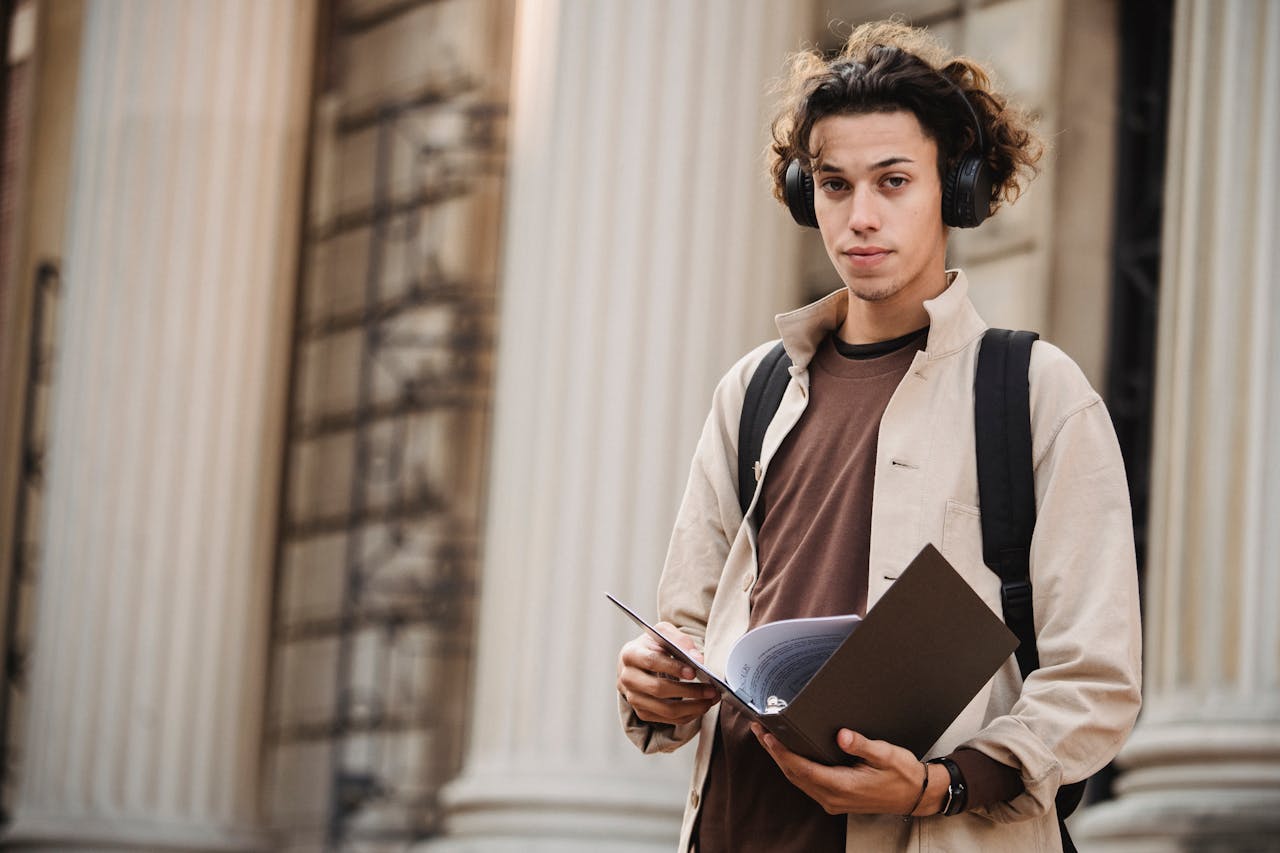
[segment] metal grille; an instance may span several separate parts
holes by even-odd
[[[493,344],[497,207],[501,183],[504,106],[485,99],[479,84],[456,66],[407,93],[334,116],[327,132],[331,180],[347,198],[303,236],[305,262],[296,324],[295,364],[277,578],[272,698],[266,735],[271,822],[299,849],[396,851],[440,832],[439,788],[458,771],[467,709]],[[381,26],[424,4],[401,4],[366,16],[338,21],[332,42]]]

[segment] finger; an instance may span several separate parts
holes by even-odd
[[[694,700],[668,701],[637,695],[628,700],[638,717],[647,722],[679,725],[694,721],[703,716],[718,700]]]
[[[696,639],[682,631],[672,623],[663,621],[655,626],[662,635],[675,645],[700,662],[704,660],[702,652],[698,649]]]
[[[791,769],[802,769],[802,762],[808,761],[797,754],[793,752],[774,736],[757,723],[753,723],[751,727],[757,738],[763,747],[786,774]]]
[[[691,679],[696,676],[693,668],[673,655],[658,639],[649,635],[644,635],[642,648],[650,660],[660,662],[661,670],[655,670],[676,678]],[[676,644],[688,655],[694,657],[700,661],[702,656],[692,647],[686,648],[686,644],[692,644],[693,640],[685,635],[681,634],[677,629],[671,628],[670,633],[682,638],[685,642]]]
[[[874,767],[881,768],[889,766],[898,758],[896,754],[901,748],[882,740],[871,740],[860,734],[848,729],[841,729],[837,735],[837,744],[845,753],[862,759],[868,764]]]
[[[773,735],[753,724],[758,739],[788,780],[815,799],[821,799],[833,789],[833,768],[814,762],[792,751]]]
[[[627,667],[619,677],[619,686],[626,696],[637,694],[664,700],[710,700],[718,698],[718,693],[714,687],[697,682],[678,681],[654,675],[645,671]]]
[[[693,678],[695,674],[692,668],[672,656],[653,638],[646,634],[628,643],[623,649],[620,660],[623,667],[629,667],[666,676],[670,678],[688,680]]]
[[[699,663],[704,661],[703,653],[698,647],[698,641],[669,622],[659,622],[654,627],[663,638]],[[692,678],[692,675],[686,677]]]
[[[661,621],[655,626],[661,634],[673,643],[683,649],[688,650],[696,650],[696,642],[693,637],[685,633],[675,625],[667,621]]]
[[[681,725],[696,719],[708,711],[704,703],[684,702],[667,702],[649,697],[631,697],[631,707],[637,717],[646,722],[660,722],[658,724]]]
[[[761,746],[784,774],[789,779],[794,783],[795,781],[788,772],[789,766],[786,762],[785,749],[776,738],[769,734],[758,724],[752,723],[751,728]]]

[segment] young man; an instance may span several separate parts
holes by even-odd
[[[753,509],[745,521],[737,497],[737,429],[746,386],[771,342],[746,355],[720,382],[697,449],[659,586],[660,627],[721,672],[731,643],[751,626],[782,618],[867,612],[924,544],[934,543],[997,614],[1001,612],[1000,579],[983,563],[973,424],[974,367],[985,326],[968,299],[965,275],[946,268],[945,182],[968,153],[990,168],[991,197],[979,199],[979,221],[1003,199],[1015,199],[1041,148],[1025,117],[992,91],[983,69],[966,59],[950,59],[924,33],[893,23],[856,29],[839,58],[804,53],[793,63],[790,95],[774,125],[773,172],[779,199],[793,159],[813,178],[816,222],[843,289],[776,320],[792,366],[789,386],[764,440]],[[1012,656],[942,736],[922,763],[905,748],[843,729],[836,742],[861,764],[829,768],[803,759],[748,723],[645,635],[626,644],[619,655],[618,686],[625,732],[646,752],[674,750],[700,734],[680,849],[711,851],[929,850],[1018,851],[1061,849],[1054,800],[1060,786],[1092,775],[1116,754],[1139,709],[1140,636],[1130,511],[1123,466],[1107,411],[1074,363],[1048,343],[1035,344],[1029,372],[1037,521],[1030,555],[1039,666],[1024,682]]]

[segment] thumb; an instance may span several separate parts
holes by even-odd
[[[862,759],[872,766],[881,767],[888,763],[892,746],[885,741],[871,740],[860,734],[849,729],[840,729],[837,735],[837,744],[845,753]]]

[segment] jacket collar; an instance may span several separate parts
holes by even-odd
[[[948,270],[949,285],[940,295],[922,303],[930,318],[930,329],[926,345],[926,355],[929,360],[945,357],[961,349],[983,333],[986,326],[969,299],[967,278],[962,270]],[[817,301],[795,310],[777,315],[775,321],[786,350],[796,369],[805,369],[826,336],[839,327],[845,316],[849,295],[847,288],[842,288]]]

